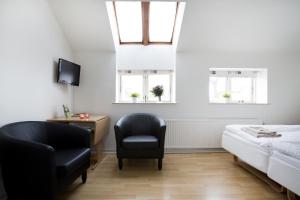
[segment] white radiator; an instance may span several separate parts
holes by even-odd
[[[262,124],[263,122],[257,119],[243,119],[214,118],[210,119],[172,119],[166,120],[167,127],[165,144],[166,148],[173,149],[190,149],[213,148],[221,148],[221,137],[223,132],[226,125],[233,124]]]

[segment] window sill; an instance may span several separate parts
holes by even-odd
[[[209,104],[215,105],[213,104],[222,105],[270,105],[270,103],[229,103],[223,102],[225,103],[213,102],[209,102]]]
[[[154,104],[158,105],[163,104],[163,105],[168,104],[176,104],[176,102],[135,102],[137,103],[131,102],[114,102],[111,104]]]

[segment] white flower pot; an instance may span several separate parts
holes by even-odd
[[[137,102],[137,97],[132,97],[132,102],[135,103]]]

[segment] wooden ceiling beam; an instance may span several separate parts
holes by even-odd
[[[143,45],[148,45],[149,43],[149,16],[150,2],[148,1],[143,1],[141,2],[142,10],[142,22],[143,26],[142,24],[143,38]]]

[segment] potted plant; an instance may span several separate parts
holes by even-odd
[[[231,94],[228,92],[224,92],[223,97],[226,101],[228,103],[231,97]]]
[[[158,97],[159,101],[161,101],[161,97],[163,94],[164,90],[162,85],[158,85],[154,87],[153,87],[151,91],[152,94],[156,97]]]
[[[72,114],[68,106],[67,105],[63,105],[64,114],[66,118],[68,118],[72,117]]]
[[[130,97],[132,98],[132,102],[135,103],[137,102],[137,98],[140,96],[139,93],[135,92],[133,93],[131,93]]]

